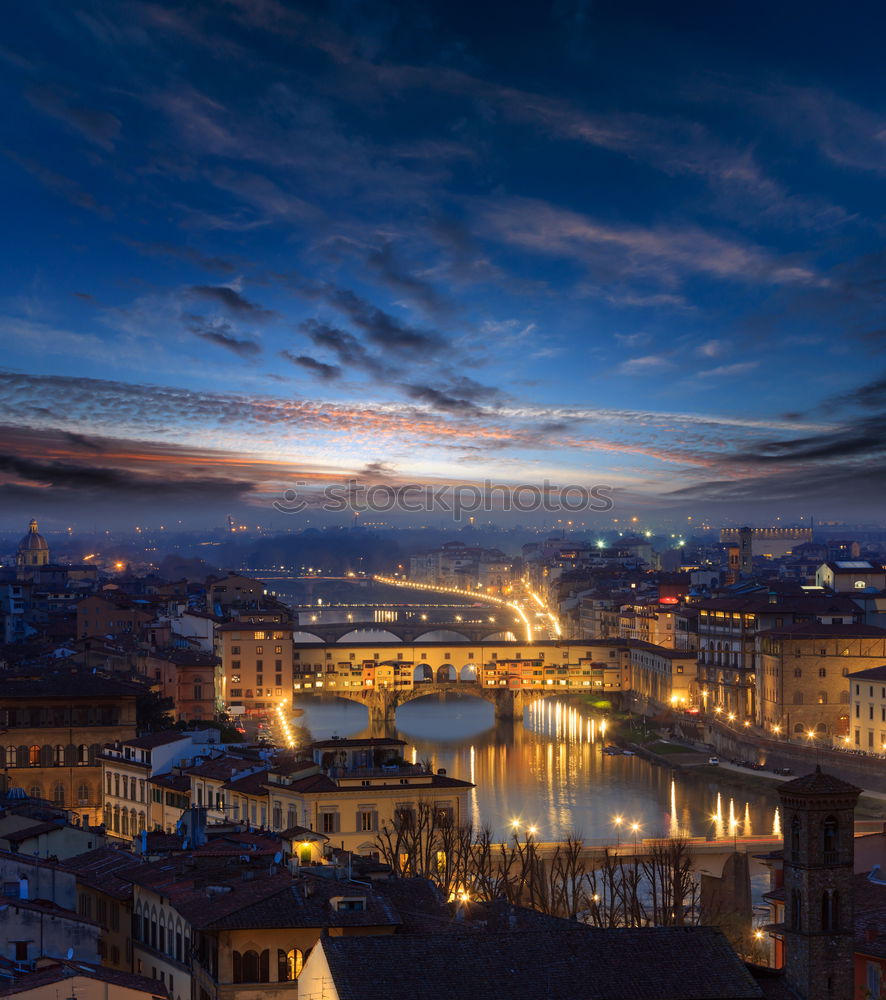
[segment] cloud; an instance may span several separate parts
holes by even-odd
[[[405,295],[408,299],[432,315],[450,315],[453,307],[437,291],[432,283],[406,270],[396,259],[392,243],[387,241],[382,247],[369,253],[366,258],[366,262],[375,272],[386,286],[396,293]]]
[[[277,317],[277,313],[271,310],[266,309],[248,300],[238,291],[228,286],[195,285],[190,287],[189,291],[191,295],[213,302],[240,316],[244,316],[256,321],[266,321]]]
[[[229,274],[235,270],[235,266],[231,261],[216,255],[205,254],[195,248],[164,242],[143,243],[137,240],[125,238],[122,242],[143,254],[151,256],[166,256],[191,262],[208,271]]]
[[[674,362],[664,355],[647,355],[626,360],[619,365],[617,370],[622,374],[629,375],[635,375],[652,374],[674,368]]]
[[[704,378],[731,376],[736,376],[746,374],[760,366],[760,361],[750,361],[718,366],[711,369],[702,370],[697,373],[697,377]]]
[[[59,121],[88,139],[107,152],[112,152],[119,137],[121,128],[121,120],[109,112],[73,103],[69,95],[52,86],[42,86],[30,90],[26,96],[32,105],[45,114]]]
[[[353,334],[314,319],[303,321],[300,327],[310,338],[316,346],[333,352],[342,366],[354,368],[376,377],[387,377],[393,370],[386,364],[366,350],[364,346]]]
[[[194,334],[200,338],[224,348],[242,358],[254,358],[261,353],[261,345],[252,339],[236,336],[230,324],[222,322],[209,321],[199,315],[186,315],[184,318],[186,327]]]
[[[447,345],[447,340],[437,332],[420,330],[399,320],[347,289],[333,288],[326,289],[325,298],[328,303],[346,316],[356,326],[363,331],[370,342],[387,350],[412,354],[437,353]]]
[[[327,364],[307,355],[297,355],[287,350],[281,350],[280,356],[296,365],[300,366],[318,376],[325,381],[337,380],[343,372],[339,366]]]
[[[64,198],[76,207],[85,209],[96,214],[105,219],[113,218],[113,213],[108,206],[98,203],[93,195],[83,189],[72,179],[49,169],[36,161],[19,155],[11,150],[4,150],[5,155],[29,173],[48,189]]]
[[[719,280],[766,285],[809,285],[816,281],[815,271],[792,261],[780,261],[763,248],[747,242],[716,235],[696,227],[666,227],[616,226],[542,201],[530,199],[509,199],[487,204],[481,211],[482,223],[492,238],[526,250],[582,262],[597,280],[624,278],[626,271],[670,284],[696,274]]]
[[[696,352],[700,357],[713,358],[720,356],[728,351],[730,345],[726,341],[715,339],[711,339],[701,344],[696,348]]]

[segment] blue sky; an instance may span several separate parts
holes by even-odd
[[[207,494],[222,508],[261,508],[290,481],[473,482],[609,484],[621,510],[724,519],[878,516],[886,436],[884,192],[886,136],[879,5],[742,4],[300,4],[266,0],[173,4],[120,2],[38,3],[8,11],[0,58],[4,118],[0,175],[6,202],[0,285],[3,515],[68,519],[102,504],[124,524],[145,512],[193,510]]]

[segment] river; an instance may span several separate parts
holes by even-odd
[[[724,770],[712,776],[709,768],[672,774],[671,770],[637,757],[603,755],[599,715],[590,708],[579,708],[554,698],[534,703],[523,721],[495,721],[491,703],[468,696],[447,695],[444,699],[432,696],[407,703],[397,710],[396,727],[386,733],[369,730],[366,708],[348,701],[302,698],[294,703],[305,712],[299,719],[315,739],[393,734],[408,743],[405,755],[409,760],[425,761],[475,785],[470,800],[471,819],[476,827],[489,826],[497,839],[507,837],[513,820],[536,827],[539,840],[555,841],[577,832],[589,843],[632,839],[631,824],[638,823],[637,837],[656,837],[677,834],[724,837],[780,833],[775,790],[746,788],[740,777]],[[618,815],[624,820],[619,828],[613,822]]]

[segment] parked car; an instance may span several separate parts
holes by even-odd
[[[719,758],[716,756],[710,756],[708,759],[708,764],[710,765],[719,766]]]

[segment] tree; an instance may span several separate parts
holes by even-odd
[[[139,694],[136,700],[137,727],[140,732],[159,732],[172,728],[174,723],[172,713],[174,709],[174,700],[170,697],[163,697],[157,691],[149,689]]]
[[[515,905],[524,905],[553,916],[575,917],[599,927],[666,925],[678,926],[698,920],[698,894],[687,840],[678,837],[654,842],[647,857],[616,855],[606,849],[601,857],[592,857],[580,837],[574,833],[543,854],[535,837],[528,833],[521,840],[516,833],[506,843],[495,843],[488,827],[475,832],[471,825],[455,825],[450,815],[421,800],[416,809],[398,809],[391,825],[384,825],[377,838],[380,855],[397,877],[420,876],[433,881],[449,899],[465,897],[486,902],[500,897]]]

